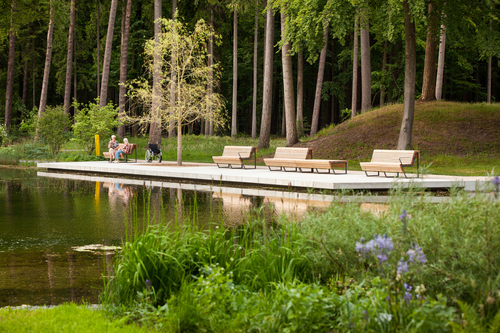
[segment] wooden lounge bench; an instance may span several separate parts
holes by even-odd
[[[133,162],[137,162],[137,144],[134,144],[130,143],[130,144],[132,147],[130,153],[126,154],[121,153],[120,156],[121,159],[125,159],[125,162],[128,162],[128,156],[135,152],[135,161]],[[109,151],[107,152],[103,152],[103,156],[107,159],[109,160],[110,158],[110,153]],[[119,146],[118,150],[122,149],[124,145],[125,144],[119,144]]]
[[[302,172],[309,172],[303,169],[310,169],[313,173],[315,169],[317,173],[330,173],[330,170],[335,173],[334,167],[344,168],[346,174],[348,162],[343,160],[332,160],[312,159],[313,152],[311,148],[278,147],[273,158],[264,159],[264,161],[271,171],[297,171],[298,168]],[[320,169],[329,170],[326,172],[319,172]],[[285,168],[294,168],[294,170],[288,170]],[[279,168],[273,170],[272,167]]]
[[[301,160],[312,159],[312,152],[313,152],[311,148],[305,148],[283,147],[277,147],[273,158],[264,158],[264,162],[268,167],[270,171],[289,171],[285,168],[294,168],[293,172],[297,170],[296,160]],[[276,167],[280,169],[272,169],[272,167]]]
[[[346,175],[347,172],[348,161],[344,160],[334,160],[312,159],[307,159],[303,160],[296,160],[295,163],[301,172],[307,172],[302,169],[311,169],[310,172],[314,172],[315,169],[317,173],[330,173],[330,169],[334,174],[336,173],[334,168],[343,168]],[[328,172],[320,172],[319,169],[324,169]]]
[[[405,168],[414,166],[416,160],[417,174],[417,179],[419,176],[419,164],[420,152],[416,150],[374,150],[372,157],[370,162],[360,162],[361,169],[365,172],[366,176],[379,176],[382,171],[387,178],[387,172],[394,173],[399,177],[399,173],[403,173],[406,179],[408,178],[404,169]],[[368,172],[377,172],[377,175],[369,175]]]
[[[226,164],[227,166],[224,168],[233,168],[233,165],[239,165],[239,168],[246,168],[244,161],[254,159],[254,168],[256,168],[256,147],[250,146],[225,146],[223,151],[222,156],[212,156],[214,163],[216,163],[219,168],[222,168],[221,163],[222,165]]]

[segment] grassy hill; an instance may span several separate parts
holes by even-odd
[[[500,104],[474,104],[437,101],[435,102],[416,102],[412,141],[414,149],[420,150],[422,165],[429,166],[429,173],[471,175],[485,175],[494,169],[497,174],[500,170]],[[350,168],[359,170],[358,155],[363,162],[369,160],[374,149],[396,149],[402,119],[403,105],[397,104],[374,110],[357,116],[337,126],[323,130],[316,138],[296,145],[314,148],[314,158],[346,159],[350,161]]]

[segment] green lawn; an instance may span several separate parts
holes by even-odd
[[[126,318],[119,320],[114,320],[107,317],[103,311],[92,309],[86,306],[79,306],[72,304],[67,304],[52,308],[40,308],[32,310],[28,309],[16,309],[6,308],[0,309],[0,332],[35,332],[39,333],[50,332],[109,332],[122,332],[126,333],[155,332],[155,330],[131,324],[126,324]]]

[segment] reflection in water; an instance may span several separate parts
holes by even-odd
[[[142,231],[150,224],[174,222],[179,223],[197,223],[203,227],[211,221],[231,226],[246,222],[257,214],[270,222],[275,222],[282,213],[291,214],[292,218],[300,219],[311,206],[322,209],[332,203],[334,196],[290,192],[149,181],[40,172],[36,173],[19,172],[0,173],[0,295],[0,306],[29,304],[34,305],[84,301],[96,304],[102,284],[102,275],[112,276],[114,250],[121,246],[131,228]],[[134,225],[130,224],[131,208],[138,218]],[[92,251],[82,251],[90,246]]]

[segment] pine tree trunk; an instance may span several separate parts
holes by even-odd
[[[268,148],[270,141],[272,108],[273,68],[274,42],[274,17],[272,7],[272,0],[268,0],[268,10],[266,14],[265,42],[264,59],[263,88],[263,105],[261,123],[261,129],[260,131],[258,148]]]
[[[359,29],[358,24],[358,16],[356,13],[355,18],[354,34],[353,53],[353,74],[352,89],[351,112],[351,117],[354,118],[357,113],[357,108],[358,86],[358,55],[359,47],[358,43],[359,39],[358,34]]]
[[[297,126],[298,136],[300,137],[304,136],[304,127],[303,114],[304,92],[304,61],[303,52],[299,50],[297,61],[297,103],[296,107],[297,111]]]
[[[286,129],[286,146],[289,147],[298,142],[298,139],[296,127],[294,87],[293,78],[293,73],[292,58],[290,54],[291,49],[291,45],[289,41],[285,40],[282,49],[283,83],[284,81],[284,114]],[[285,27],[286,16],[284,8],[282,8],[281,15],[281,25],[282,39],[285,39]]]
[[[155,43],[153,71],[153,90],[151,114],[151,119],[149,137],[149,143],[161,144],[161,97],[162,93],[161,84],[161,70],[162,66],[161,61],[161,56],[159,47],[160,39],[161,27],[159,19],[161,18],[162,4],[162,0],[154,0],[154,35]]]
[[[255,11],[255,17],[254,40],[254,48],[253,71],[253,89],[252,112],[252,126],[251,133],[252,139],[256,139],[257,121],[257,109],[256,111],[257,105],[257,78],[258,80],[257,72],[258,58],[257,60],[258,52],[258,21],[259,11],[258,0],[257,0],[255,6],[256,6]]]
[[[26,57],[24,60],[23,81],[23,92],[22,96],[23,100],[23,104],[27,110],[28,107],[28,103],[29,87],[29,59],[27,55],[29,54],[29,47],[27,47],[26,50]]]
[[[387,65],[387,55],[388,41],[385,41],[384,43],[384,47],[382,59],[382,72],[383,76],[381,77],[385,77],[385,73]],[[380,105],[381,109],[384,105],[385,103],[385,88],[384,83],[383,81],[381,86],[380,93]]]
[[[232,106],[231,129],[231,136],[235,136],[237,133],[237,85],[238,63],[238,58],[237,60],[238,52],[237,48],[238,38],[238,20],[237,11],[238,10],[234,9],[233,16],[233,75],[232,98]]]
[[[361,63],[361,83],[362,87],[361,102],[361,113],[371,110],[371,71],[370,48],[369,23],[368,7],[361,9],[360,20],[360,28]]]
[[[15,45],[14,22],[14,13],[16,9],[16,2],[13,0],[11,6],[11,17],[9,35],[9,50],[7,70],[6,100],[5,109],[5,117],[4,122],[7,133],[10,133],[10,129],[12,121],[12,115],[13,93],[14,78],[15,62]]]
[[[175,70],[171,70],[171,82],[175,84],[171,84],[170,95],[170,115],[172,119],[175,116],[173,115],[176,102],[175,101],[176,96],[175,95],[176,92],[175,87],[176,75]],[[168,131],[168,137],[171,138],[175,137],[175,124],[173,120],[169,120]],[[173,0],[172,3],[172,20],[176,21],[177,4],[177,0]],[[172,53],[172,63],[174,63],[175,54],[176,53]]]
[[[412,147],[412,131],[414,115],[415,97],[416,64],[416,51],[415,28],[415,23],[412,21],[409,7],[408,0],[404,0],[403,2],[405,17],[404,21],[405,23],[405,72],[404,95],[403,118],[398,142],[397,149],[402,150],[408,149]]]
[[[319,125],[319,118],[321,102],[321,97],[324,75],[326,59],[327,47],[328,42],[329,26],[327,25],[324,31],[323,39],[324,45],[320,55],[319,65],[316,86],[314,104],[310,135],[311,137],[317,134]]]
[[[491,97],[492,77],[492,58],[493,57],[489,56],[488,63],[487,83],[487,103],[491,103]],[[490,31],[491,32],[492,30],[492,21],[491,19],[489,23]]]
[[[114,28],[117,6],[117,0],[112,0],[111,3],[106,40],[105,53],[104,55],[103,66],[100,95],[100,108],[106,106],[107,102],[107,96],[109,81],[109,76],[111,57]]]
[[[70,21],[68,37],[68,46],[66,68],[65,86],[64,99],[64,112],[69,115],[69,110],[71,102],[70,100],[71,96],[71,77],[72,73],[73,53],[74,32],[75,28],[76,14],[76,8],[75,10],[76,5],[75,0],[71,0],[70,11]]]
[[[433,12],[434,8],[434,4],[431,2],[428,7],[429,15],[429,22],[427,32],[426,48],[424,64],[423,81],[421,101],[431,101],[435,100],[436,82],[436,73],[437,39],[435,35],[437,28],[438,21],[436,16]]]
[[[53,37],[54,22],[53,17],[53,11],[52,2],[50,2],[50,13],[49,26],[47,36],[47,43],[45,63],[44,70],[44,74],[42,84],[42,88],[39,107],[38,114],[40,119],[44,112],[47,101],[47,97],[49,78],[51,64]]]
[[[96,21],[97,19],[96,25],[97,29],[96,33],[97,37],[97,46],[96,50],[97,54],[96,53],[97,61],[97,88],[96,92],[98,99],[100,96],[100,80],[101,76],[100,65],[100,0],[97,0],[97,14]]]
[[[132,0],[127,0],[126,8],[123,16],[122,21],[124,22],[123,27],[121,42],[120,70],[119,102],[119,117],[122,121],[125,116],[126,92],[127,91],[126,84],[127,77],[128,55],[128,48],[129,38],[130,24],[131,10]],[[118,127],[117,133],[119,137],[125,137],[125,125],[121,124]]]
[[[204,121],[205,125],[205,134],[213,137],[213,109],[212,102],[213,88],[214,90],[213,83],[214,76],[213,73],[213,64],[214,51],[213,47],[214,43],[213,38],[213,27],[214,23],[213,18],[213,6],[214,5],[210,4],[210,16],[209,20],[210,32],[211,34],[209,39],[208,48],[208,57],[209,55],[208,61],[210,68],[210,81],[208,85],[208,93],[210,101],[209,110],[210,119]]]
[[[441,25],[441,35],[439,49],[438,64],[436,80],[436,91],[435,95],[437,100],[441,100],[442,98],[442,93],[444,73],[445,54],[446,42],[446,29],[445,25]]]

